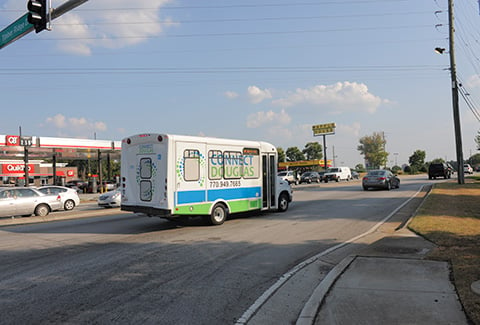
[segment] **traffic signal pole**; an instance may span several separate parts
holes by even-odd
[[[88,1],[89,0],[69,0],[61,5],[57,8],[53,9],[51,12],[51,18],[52,20],[57,18],[71,10],[75,8]]]
[[[0,31],[0,50],[34,30],[38,33],[44,29],[51,30],[51,21],[57,18],[71,10],[88,1],[89,0],[70,0],[64,3],[57,8],[51,8],[51,0],[29,0],[27,3],[27,8],[28,12],[19,18],[4,29]]]

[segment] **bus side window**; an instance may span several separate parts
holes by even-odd
[[[198,150],[195,150],[191,149],[189,150],[185,150],[184,153],[184,180],[187,181],[198,181],[200,178],[200,154]]]
[[[210,150],[209,152],[208,167],[209,179],[214,180],[221,180],[223,176],[223,156],[221,151],[219,150]]]

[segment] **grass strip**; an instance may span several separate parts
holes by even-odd
[[[427,257],[431,259],[449,261],[452,267],[452,278],[461,301],[467,315],[473,323],[480,324],[480,296],[475,294],[471,289],[471,284],[475,281],[480,280],[480,177],[469,177],[464,184],[458,184],[453,182],[441,183],[436,184],[429,195],[408,226],[411,230],[436,244],[437,248]]]

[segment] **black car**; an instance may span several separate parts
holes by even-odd
[[[371,188],[378,188],[385,189],[389,190],[393,188],[399,188],[400,184],[400,179],[395,175],[391,172],[387,170],[371,170],[362,178],[362,186],[365,191]]]
[[[321,179],[321,177],[318,172],[304,172],[301,176],[299,183],[311,183],[313,182],[320,183]]]
[[[429,165],[428,175],[429,179],[436,179],[436,177],[444,177],[442,178],[447,179],[451,178],[452,169],[445,163],[433,163]]]

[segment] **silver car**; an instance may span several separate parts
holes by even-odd
[[[107,208],[116,207],[120,207],[121,203],[121,191],[119,189],[111,191],[101,194],[98,199],[98,205]]]
[[[60,186],[50,185],[46,185],[36,189],[45,194],[51,194],[60,195],[62,204],[64,210],[71,210],[80,204],[80,199],[76,190],[71,188]]]
[[[387,170],[371,170],[362,178],[362,186],[364,190],[368,190],[370,188],[380,188],[384,189],[389,190],[393,188],[400,188],[400,179],[395,175],[391,172]]]
[[[16,187],[14,188],[0,188],[0,217],[19,216],[30,216],[34,214],[37,216],[46,216],[52,211],[61,209],[62,205],[60,195],[46,195],[34,188],[22,187]]]

